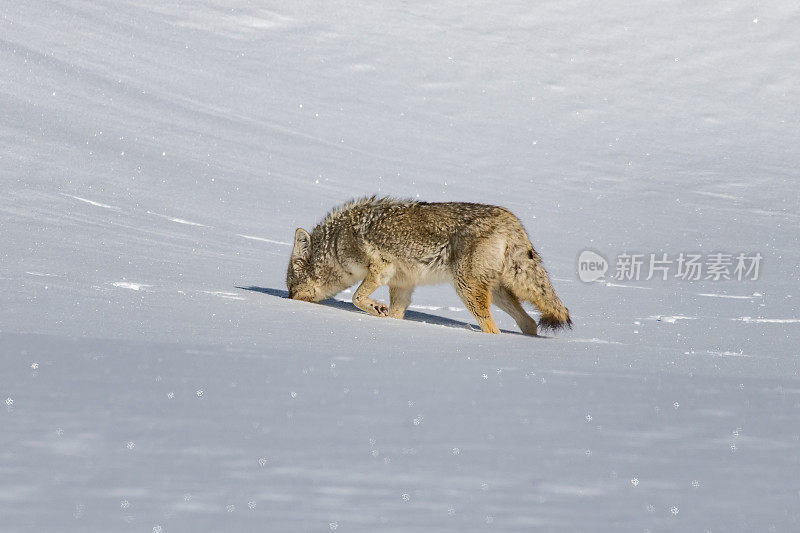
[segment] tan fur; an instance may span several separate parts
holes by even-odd
[[[537,323],[522,308],[520,301],[532,302],[542,314],[540,327],[554,329],[571,326],[569,312],[555,293],[549,278],[520,221],[506,208],[474,203],[430,203],[371,197],[353,201],[333,210],[310,233],[298,228],[287,274],[287,284],[290,298],[316,302],[333,296],[344,289],[361,282],[353,297],[353,304],[373,316],[403,317],[415,286],[424,284],[450,282],[484,332],[500,333],[489,308],[492,302],[510,315],[526,335],[537,335]],[[389,285],[390,306],[369,297],[381,285]]]

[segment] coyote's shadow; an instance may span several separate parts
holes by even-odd
[[[478,326],[465,322],[439,316],[412,310],[408,310],[405,315],[405,320],[462,329],[467,329],[473,331],[480,331]],[[237,286],[236,288],[244,290],[259,292],[275,297],[288,298],[288,291],[286,290],[255,286]],[[365,313],[350,302],[328,299],[318,303],[321,305],[356,313]],[[520,332],[505,330],[500,330],[504,333],[522,335]]]

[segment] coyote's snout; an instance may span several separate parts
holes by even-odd
[[[484,332],[500,333],[489,308],[492,303],[512,316],[524,334],[537,335],[537,322],[525,312],[519,301],[530,301],[541,311],[540,327],[554,330],[572,325],[569,312],[556,294],[541,261],[519,219],[505,208],[475,203],[431,203],[371,197],[354,201],[333,210],[309,233],[300,228],[296,230],[293,249],[287,273],[287,286],[290,298],[314,302],[330,297],[360,281],[352,302],[360,309],[372,315],[402,318],[411,301],[412,292],[417,285],[450,282]],[[380,285],[389,285],[390,306],[369,297]]]

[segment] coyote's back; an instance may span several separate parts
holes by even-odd
[[[530,301],[542,312],[540,324],[543,328],[571,327],[569,312],[555,293],[549,278],[519,219],[505,208],[477,203],[431,203],[371,197],[353,201],[333,210],[309,233],[300,228],[296,230],[294,247],[287,275],[287,285],[291,298],[317,302],[361,281],[353,297],[354,304],[369,314],[402,318],[410,302],[414,286],[449,281],[485,332],[500,333],[489,309],[493,303],[512,316],[525,334],[537,335],[537,324],[522,308],[520,301]],[[381,285],[389,285],[390,306],[371,299],[370,295]]]

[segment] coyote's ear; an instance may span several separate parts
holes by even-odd
[[[310,256],[311,248],[311,238],[308,232],[301,228],[297,228],[295,234],[294,247],[292,253],[292,258],[299,258],[307,260]]]

